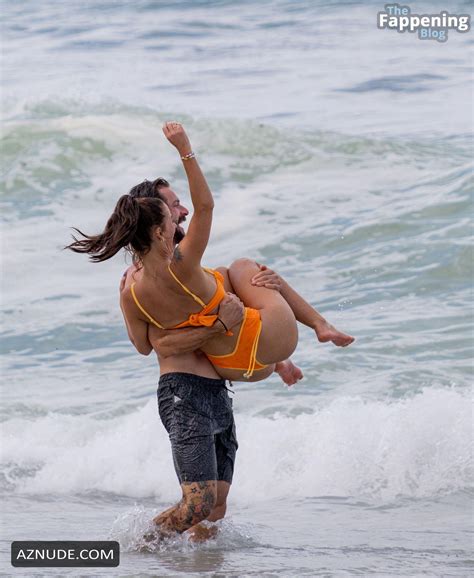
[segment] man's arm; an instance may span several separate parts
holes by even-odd
[[[225,335],[227,329],[230,329],[242,321],[244,312],[244,306],[238,297],[232,294],[227,294],[220,304],[218,315],[218,320],[210,327],[203,327],[166,330],[161,330],[153,326],[149,326],[149,339],[161,357],[167,357],[195,351],[203,347],[205,343],[217,335]]]
[[[217,335],[224,335],[225,331],[221,325],[217,322],[213,326],[209,327],[186,328],[174,330],[161,330],[153,326],[149,326],[149,339],[153,346],[160,356],[164,358],[172,356],[196,351],[203,347],[206,342]]]
[[[148,326],[148,340],[154,347],[162,358],[191,352],[201,349],[205,343],[217,335],[225,334],[226,330],[221,322],[217,321],[212,327],[187,328],[175,330],[162,330],[154,326]],[[243,304],[234,294],[228,294],[221,303],[219,310],[219,318],[229,330],[240,322],[243,317]],[[279,290],[281,285],[281,278],[272,270],[261,264],[261,276],[257,275],[256,284],[265,286],[272,289]],[[125,272],[121,280],[119,289],[121,296],[124,289],[131,284],[131,275],[136,269],[133,264]],[[121,297],[120,304],[130,341],[135,345],[131,330],[125,314]]]
[[[120,294],[120,304],[128,335],[130,340],[140,353],[148,355],[154,347],[162,358],[194,351],[201,348],[209,339],[220,333],[224,335],[225,331],[223,324],[217,321],[212,327],[187,328],[175,330],[162,330],[157,327],[144,323],[145,332],[141,324],[134,332],[125,313],[124,298],[124,289],[130,286],[132,279],[132,273],[137,269],[133,264],[125,272],[121,278],[119,290]],[[221,304],[219,312],[221,319],[228,328],[240,322],[243,314],[238,313],[243,307],[239,307],[235,300],[224,298]],[[137,342],[137,332],[139,336],[139,342]]]

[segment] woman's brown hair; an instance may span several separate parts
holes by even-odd
[[[120,249],[124,248],[133,254],[134,260],[147,253],[151,248],[153,228],[162,225],[165,213],[164,208],[164,202],[158,198],[144,197],[135,197],[127,194],[120,197],[112,214],[108,220],[103,232],[97,235],[87,235],[76,228],[73,229],[84,238],[79,240],[73,235],[74,242],[64,247],[78,253],[87,253],[92,262],[102,262],[114,256]]]

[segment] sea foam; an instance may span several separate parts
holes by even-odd
[[[426,388],[418,394],[398,400],[378,400],[344,396],[321,402],[310,411],[293,416],[277,412],[266,416],[236,413],[239,444],[232,495],[232,499],[242,504],[290,495],[294,497],[343,496],[387,502],[401,497],[430,498],[464,489],[470,485],[472,477],[471,401],[467,395],[455,389]],[[137,411],[107,420],[98,420],[86,415],[76,416],[53,413],[26,419],[16,418],[3,423],[2,469],[7,486],[16,493],[39,494],[80,493],[98,491],[139,498],[154,497],[164,501],[176,499],[178,489],[167,434],[158,419],[155,400],[151,400]]]

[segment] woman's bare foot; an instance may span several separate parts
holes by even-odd
[[[189,535],[189,541],[197,543],[203,542],[207,540],[216,536],[218,532],[218,528],[215,526],[204,526],[201,524],[199,524],[185,532]]]
[[[317,325],[315,329],[317,337],[320,342],[325,342],[332,341],[336,346],[345,347],[351,344],[356,339],[349,335],[339,331],[333,326],[326,322],[322,322]]]
[[[289,386],[294,385],[298,381],[303,378],[303,374],[300,368],[295,365],[290,359],[275,364],[275,372],[277,372],[285,383]]]

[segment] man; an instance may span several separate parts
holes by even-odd
[[[232,479],[235,456],[238,447],[232,409],[232,402],[227,393],[208,396],[208,415],[218,415],[220,419],[207,419],[194,411],[191,404],[176,403],[170,389],[161,383],[158,401],[160,414],[171,438],[180,437],[178,441],[172,439],[175,466],[184,493],[181,501],[158,516],[154,520],[163,534],[172,531],[182,532],[187,530],[193,540],[204,540],[212,534],[212,530],[198,524],[205,519],[212,522],[225,517],[226,502]],[[173,376],[185,373],[196,375],[212,384],[219,378],[211,364],[198,349],[209,339],[223,331],[221,324],[217,323],[211,327],[193,328],[166,332],[154,327],[149,327],[149,338],[158,354],[161,375]],[[199,454],[200,445],[214,444],[218,479],[215,483],[182,481],[175,455],[187,447]],[[189,212],[180,202],[177,196],[164,179],[157,179],[153,183],[146,181],[129,191],[132,196],[158,196],[167,203],[177,227],[175,237],[176,244],[185,236],[181,226]],[[219,316],[225,326],[230,328],[240,323],[243,317],[243,305],[235,295],[229,295],[220,303]],[[200,435],[195,419],[206,421],[207,430],[212,429],[212,436]],[[120,288],[122,292],[130,278],[127,274],[134,271],[133,265],[123,276]],[[162,351],[161,345],[162,339],[169,339]],[[177,431],[176,421],[186,425]],[[201,392],[196,383],[196,393]],[[203,397],[207,394],[201,391]],[[154,535],[147,538],[154,539]]]
[[[221,388],[215,389],[214,385],[222,381],[209,361],[199,350],[207,340],[240,323],[243,317],[243,305],[235,295],[229,294],[220,304],[218,315],[223,324],[216,323],[212,326],[165,331],[150,325],[148,331],[149,340],[157,353],[161,374],[158,399],[160,417],[170,436],[175,467],[183,492],[182,501],[153,519],[163,533],[174,531],[189,532],[193,540],[205,539],[213,534],[212,530],[200,524],[203,520],[213,522],[225,517],[226,501],[232,479],[237,444],[231,399]],[[144,181],[130,190],[130,195],[138,197],[159,197],[168,205],[173,220],[177,225],[174,242],[179,243],[185,235],[181,225],[189,213],[165,179],[159,178],[152,182]],[[281,291],[291,297],[291,289],[276,273],[260,265],[260,271],[251,282]],[[319,328],[316,332],[320,341],[332,341],[337,345],[345,345],[349,337],[339,332],[320,317]],[[208,467],[200,462],[200,455],[213,455],[215,459],[214,469],[216,480],[200,477],[197,468]],[[280,374],[285,383],[292,385],[303,377],[302,371],[291,363]],[[196,376],[196,382],[187,390],[177,390],[181,373]],[[121,291],[131,283],[132,265],[124,275],[120,287]],[[186,472],[181,466],[186,461]],[[206,482],[194,482],[200,479]],[[198,473],[193,478],[193,471]]]

